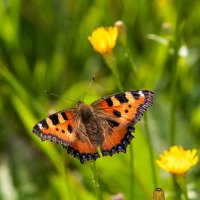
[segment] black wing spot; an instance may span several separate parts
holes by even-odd
[[[65,130],[61,129],[63,130],[60,132],[65,133]]]
[[[117,117],[120,118],[121,116],[121,112],[117,111],[118,110],[113,110],[113,114]]]
[[[68,118],[65,112],[61,112],[61,114],[64,120],[68,120]]]
[[[71,124],[70,126],[69,124],[67,128],[69,133],[72,133],[73,130]]]
[[[137,92],[139,91],[131,91],[131,93],[135,100],[138,100],[140,96],[141,95]]]
[[[54,130],[59,131],[59,129],[57,128]]]
[[[121,103],[127,103],[129,100],[126,98],[125,93],[118,93],[120,94],[115,94],[115,98]]]
[[[129,112],[128,109],[124,109],[126,110],[123,112],[128,113]]]
[[[49,127],[46,121],[46,119],[40,122],[42,124],[42,128],[48,129]]]
[[[113,102],[111,98],[110,97],[106,99],[106,101],[109,107],[113,106]]]
[[[54,115],[50,115],[49,118],[52,122],[54,126],[55,125],[59,124],[59,122],[58,115],[56,114],[52,114]]]
[[[111,119],[107,119],[107,120],[112,127],[118,127],[119,125],[120,124],[116,121]]]

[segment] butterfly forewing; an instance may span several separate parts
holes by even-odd
[[[50,140],[64,145],[68,145],[74,142],[76,138],[76,132],[74,128],[75,121],[74,121],[76,113],[75,109],[67,109],[51,115],[38,123],[33,127],[33,132],[38,135],[41,139],[42,140]]]

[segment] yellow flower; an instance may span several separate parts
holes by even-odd
[[[163,152],[165,153],[160,155],[160,160],[157,160],[157,164],[163,169],[171,173],[179,175],[183,175],[192,167],[197,164],[198,160],[198,156],[196,155],[197,151],[196,149],[190,150],[185,150],[180,146],[172,146],[169,151],[165,151]]]
[[[116,40],[118,35],[118,31],[117,27],[113,26],[115,27],[108,27],[106,28],[102,27],[98,28],[92,32],[91,36],[88,37],[88,39],[93,47],[96,51],[102,54],[106,54],[112,51],[116,44]]]

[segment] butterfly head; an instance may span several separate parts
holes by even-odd
[[[81,101],[78,101],[77,105],[77,109],[78,115],[81,119],[83,123],[89,122],[93,117],[93,111],[91,106],[85,104]]]
[[[77,109],[82,103],[83,105],[83,101],[79,100],[77,102]]]

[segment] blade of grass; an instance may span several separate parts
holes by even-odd
[[[156,188],[157,186],[157,179],[156,174],[155,163],[154,159],[153,148],[151,138],[149,129],[148,122],[147,114],[144,114],[144,123],[145,131],[147,136],[148,148],[150,160],[152,174],[153,180],[153,187]]]
[[[94,160],[93,162],[90,162],[88,163],[92,172],[92,181],[94,185],[96,195],[96,199],[99,200],[101,200],[102,199],[100,195],[99,185],[97,172],[96,168],[96,164]]]

